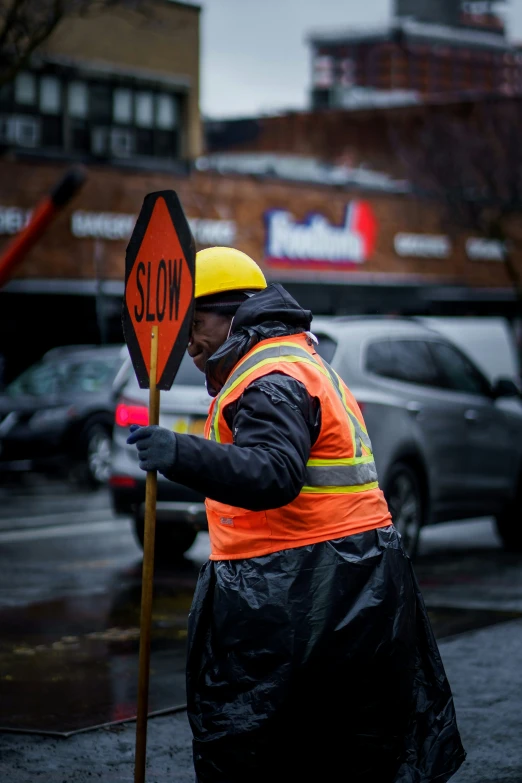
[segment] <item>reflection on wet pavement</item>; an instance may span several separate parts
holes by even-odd
[[[0,493],[0,614],[0,729],[63,735],[136,718],[142,559],[129,523],[114,520],[105,492],[86,495],[55,485],[50,489],[31,486]],[[488,522],[479,521],[427,530],[415,566],[437,639],[522,617],[522,556],[502,552]],[[208,535],[201,533],[184,561],[163,570],[156,563],[152,624],[149,713],[170,711],[185,704],[185,664],[187,617],[200,565],[208,556]]]
[[[0,728],[46,733],[66,734],[108,723],[135,718],[138,680],[141,563],[124,573],[114,573],[114,589],[107,594],[61,598],[25,606],[0,610],[2,637],[0,643]],[[176,708],[185,704],[185,683],[184,678],[187,617],[198,570],[188,561],[185,567],[169,573],[156,572],[152,621],[149,712],[154,713]]]

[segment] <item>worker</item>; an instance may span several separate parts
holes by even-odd
[[[188,352],[205,377],[211,401],[204,439],[155,426],[133,428],[127,442],[137,446],[141,469],[153,470],[206,496],[211,555],[200,571],[189,617],[187,664],[187,700],[197,783],[329,783],[339,779],[352,783],[445,783],[465,759],[450,688],[410,562],[403,549],[378,482],[370,441],[361,411],[347,386],[320,356],[311,327],[312,313],[300,306],[279,283],[268,285],[258,264],[236,249],[213,247],[196,254],[195,312]]]

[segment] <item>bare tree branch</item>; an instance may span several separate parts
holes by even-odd
[[[505,267],[522,306],[522,276],[515,262],[512,251],[515,241],[509,230],[513,218],[522,214],[522,145],[520,141],[520,129],[522,125],[522,98],[478,100],[474,105],[427,107],[422,120],[404,127],[390,129],[390,139],[405,168],[409,180],[418,192],[433,198],[444,205],[447,224],[457,229],[470,229],[503,243]]]
[[[26,65],[34,51],[49,37],[63,19],[77,15],[89,15],[98,14],[110,8],[126,8],[144,11],[147,5],[146,0],[0,0],[0,86],[12,80],[18,71]]]

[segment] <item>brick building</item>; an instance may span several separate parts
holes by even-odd
[[[172,183],[172,175],[185,175],[203,148],[199,109],[200,7],[170,0],[151,0],[145,3],[109,4],[102,10],[79,16],[66,16],[13,80],[0,89],[0,250],[25,222],[28,211],[38,203],[70,164],[81,163],[88,169],[88,184],[75,203],[74,228],[64,230],[71,213],[54,223],[17,272],[17,279],[0,291],[0,353],[6,355],[8,375],[59,342],[121,340],[121,329],[105,329],[102,308],[114,314],[117,302],[106,296],[101,307],[99,279],[105,274],[103,241],[83,243],[81,238],[109,230],[110,237],[125,236],[124,223],[104,218],[101,212],[117,213],[128,178],[136,183],[137,196],[132,202],[132,211],[138,210],[147,186],[147,172],[163,171],[165,182]],[[107,198],[104,192],[104,177],[109,171],[118,183]],[[87,203],[96,216],[81,213]],[[121,279],[121,267],[115,275]]]
[[[351,29],[320,32],[311,35],[313,80],[311,98],[313,108],[346,108],[359,105],[423,100],[428,96],[517,95],[522,94],[522,48],[507,39],[503,21],[496,10],[497,2],[470,2],[466,0],[396,0],[393,24],[373,29]]]
[[[468,231],[457,231],[446,221],[441,203],[413,192],[399,160],[390,129],[398,128],[408,144],[408,134],[422,120],[427,106],[375,111],[322,111],[208,124],[203,155],[197,111],[198,58],[182,57],[167,43],[181,28],[197,50],[199,16],[195,7],[157,1],[163,16],[160,28],[130,24],[128,15],[120,11],[110,26],[121,25],[119,41],[127,34],[127,43],[117,50],[118,62],[104,61],[113,50],[97,41],[94,27],[89,34],[90,53],[72,64],[75,48],[79,54],[83,34],[72,35],[77,24],[98,25],[100,37],[106,24],[102,19],[74,20],[61,45],[66,53],[58,55],[60,29],[44,55],[12,86],[11,103],[2,103],[2,117],[30,117],[40,129],[33,147],[22,143],[27,137],[5,140],[0,157],[0,251],[26,222],[27,214],[74,161],[82,160],[88,173],[86,184],[21,263],[10,282],[0,291],[0,352],[6,357],[8,378],[56,344],[121,340],[121,301],[123,290],[125,249],[145,194],[172,187],[179,194],[198,246],[233,245],[254,256],[263,266],[269,280],[280,280],[315,314],[376,312],[415,313],[500,313],[511,317],[519,311],[498,243]],[[113,145],[113,130],[130,132],[130,146]],[[46,134],[47,119],[58,120],[63,135]],[[45,139],[62,139],[63,147],[51,149]],[[154,51],[148,60],[143,49],[145,36]],[[135,51],[131,51],[131,36],[139,31]],[[99,137],[111,140],[109,146],[97,147]],[[76,150],[76,137],[91,146]],[[170,133],[170,147],[162,139],[160,132]],[[165,94],[179,110],[168,110]],[[467,106],[455,106],[451,111],[467,113]],[[99,85],[109,88],[102,102]],[[82,105],[87,116],[76,116]],[[99,111],[105,105],[105,125]],[[173,30],[165,33],[168,18]],[[172,48],[172,69],[167,59]],[[165,48],[158,42],[166,34]]]

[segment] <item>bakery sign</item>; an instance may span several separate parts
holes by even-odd
[[[352,268],[365,262],[370,258],[375,246],[377,234],[377,221],[370,204],[364,201],[354,200],[347,205],[343,222],[339,225],[333,224],[322,213],[312,212],[301,222],[297,221],[290,212],[280,209],[269,210],[264,214],[266,228],[265,263],[271,266],[291,267],[305,269],[341,269]]]
[[[72,236],[78,239],[95,239],[111,241],[128,241],[134,228],[137,218],[137,214],[100,211],[75,210],[70,216],[70,229]],[[235,240],[237,232],[237,226],[235,221],[222,219],[188,218],[191,231],[197,243],[201,245],[231,245]],[[0,206],[0,235],[14,235],[21,231],[27,224],[31,217],[31,210],[13,206]]]
[[[131,235],[138,215],[126,213],[96,212],[79,210],[74,212],[71,217],[71,233],[77,238],[91,238],[109,240],[128,240]],[[188,218],[188,222],[196,242],[203,245],[231,245],[235,239],[237,231],[236,223],[230,220],[216,219]]]

